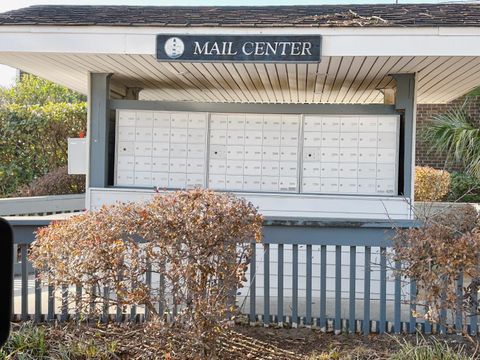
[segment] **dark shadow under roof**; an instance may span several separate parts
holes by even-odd
[[[146,6],[95,6],[45,5],[33,6],[0,14],[0,25],[47,25],[70,26],[119,26],[212,27],[360,27],[432,27],[461,26],[474,27],[479,26],[480,14],[480,4],[472,3],[450,4],[407,4],[403,5],[387,4],[355,5],[284,6],[240,7],[236,6],[222,7],[168,7]]]

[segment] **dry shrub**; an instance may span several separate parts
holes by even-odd
[[[82,285],[85,291],[82,297],[75,299],[76,309],[86,315],[99,314],[105,305],[120,305],[125,313],[130,305],[144,305],[157,320],[168,326],[188,331],[192,341],[197,343],[203,350],[203,356],[210,357],[216,352],[216,339],[223,329],[229,325],[237,310],[234,305],[235,290],[242,285],[251,255],[251,242],[260,241],[262,218],[251,204],[232,195],[216,193],[209,190],[195,190],[158,194],[149,202],[144,204],[118,204],[76,216],[61,222],[56,222],[38,232],[31,253],[31,260],[35,268],[39,269],[43,281],[57,287],[64,285]],[[153,286],[150,290],[145,283],[145,276],[150,269],[153,275],[162,275],[163,286]],[[99,297],[107,287],[112,295],[107,298]],[[164,311],[161,315],[157,312],[160,298]]]
[[[63,166],[51,171],[45,175],[36,179],[29,184],[21,187],[17,192],[16,196],[27,196],[25,197],[34,196],[56,195],[77,194],[85,193],[85,175],[69,175],[68,172],[67,166]]]
[[[432,322],[447,324],[439,316],[442,309],[449,310],[453,317],[456,311],[460,311],[464,318],[464,328],[467,316],[473,312],[476,313],[477,304],[472,302],[477,289],[476,283],[480,276],[479,262],[480,250],[480,232],[477,227],[478,221],[478,213],[470,204],[453,208],[446,212],[425,220],[423,227],[398,230],[394,240],[394,247],[393,260],[402,262],[400,274],[406,278],[416,280],[417,288],[417,304],[425,307],[425,312],[416,314]],[[463,299],[457,299],[457,280],[463,271],[466,283],[471,282]]]
[[[450,173],[443,170],[437,170],[431,167],[423,167],[417,166],[415,169],[415,201],[439,201],[445,198],[450,189]]]

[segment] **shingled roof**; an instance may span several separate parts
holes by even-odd
[[[473,27],[480,26],[480,4],[457,3],[453,4],[413,4],[397,5],[393,4],[347,5],[291,6],[240,7],[236,6],[220,7],[169,7],[147,6],[67,6],[45,5],[33,6],[0,14],[0,25],[46,25],[69,26],[125,26],[202,27],[350,27],[355,26],[378,27],[427,27],[466,26]]]

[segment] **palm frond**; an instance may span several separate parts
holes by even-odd
[[[468,112],[468,108],[469,100],[467,99],[461,106],[455,107],[444,113],[433,116],[430,123],[424,130],[422,135],[424,139],[430,146],[430,151],[434,151],[446,155],[448,160],[453,160],[464,165],[467,172],[475,176],[480,177],[480,129],[476,126]]]

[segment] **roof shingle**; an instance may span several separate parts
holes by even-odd
[[[353,5],[277,6],[245,7],[232,6],[220,7],[170,7],[148,6],[126,6],[38,5],[11,11],[0,14],[0,25],[45,25],[68,26],[141,26],[176,27],[180,26],[197,27],[350,27],[433,27],[460,26],[475,27],[480,26],[480,4],[472,3],[453,4],[407,4],[403,5],[387,4]]]

